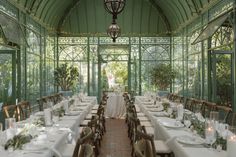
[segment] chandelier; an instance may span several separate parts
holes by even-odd
[[[117,19],[117,15],[122,12],[125,6],[125,4],[126,0],[104,0],[104,4],[105,8],[107,11],[108,12],[113,15],[113,19]]]
[[[112,23],[107,30],[107,34],[113,39],[113,42],[116,42],[116,38],[118,38],[121,34],[121,30],[117,23],[115,21],[114,19]]]
[[[104,0],[104,6],[107,12],[113,15],[112,19],[112,23],[107,30],[107,34],[113,39],[113,42],[116,42],[116,38],[118,38],[121,34],[121,30],[117,23],[116,24],[117,15],[122,12],[125,6],[126,2],[126,0]]]

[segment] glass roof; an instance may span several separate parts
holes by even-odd
[[[103,0],[8,0],[9,2],[25,11],[41,23],[55,31],[59,31],[63,35],[76,35],[105,34],[107,28],[111,22],[111,15],[105,11],[103,4]],[[164,35],[181,27],[181,25],[190,20],[194,17],[201,14],[204,9],[206,9],[220,1],[221,0],[127,0],[124,11],[118,16],[118,23],[122,29],[122,34],[129,35],[140,35],[144,36],[157,35]]]

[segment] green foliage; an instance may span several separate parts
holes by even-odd
[[[66,63],[64,64],[63,64],[59,67],[55,69],[54,73],[55,79],[55,83],[58,87],[59,85],[63,91],[66,91],[71,90],[71,89],[74,85],[76,81],[79,81],[79,73],[77,68],[72,66],[68,66],[68,64]]]
[[[229,104],[230,101],[231,103],[231,63],[230,56],[226,55],[220,55],[217,57],[216,72],[217,90],[217,94],[219,97],[218,103],[225,104]]]
[[[103,90],[108,90],[109,86],[108,81],[107,74],[105,69],[103,69],[102,74],[101,78],[102,76],[102,86]]]
[[[13,138],[8,140],[5,145],[5,147],[4,145],[5,150],[9,149],[10,146],[11,148],[12,146],[13,150],[18,149],[22,149],[22,146],[27,143],[31,141],[32,137],[31,135],[22,135],[20,134],[13,137]]]
[[[109,64],[109,71],[113,71],[112,72],[114,75],[116,79],[115,81],[117,81],[115,82],[121,85],[125,85],[125,84],[128,79],[127,64],[122,62],[113,62]]]
[[[53,109],[53,113],[55,116],[62,117],[65,115],[65,111],[63,107],[59,107],[61,108],[58,108],[54,110]]]
[[[150,73],[151,74],[151,78],[152,84],[156,86],[158,89],[163,90],[167,90],[167,89],[172,82],[175,78],[177,74],[177,72],[172,69],[170,64],[158,64],[154,67],[153,67]]]

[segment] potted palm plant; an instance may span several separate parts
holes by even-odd
[[[171,84],[172,82],[175,78],[177,74],[177,72],[172,69],[170,64],[165,64],[161,63],[163,64],[158,64],[152,68],[151,73],[151,79],[152,83],[158,90],[158,95],[163,96],[167,94],[168,93],[167,89]]]
[[[72,66],[68,66],[68,65],[69,64],[65,63],[56,68],[54,72],[55,84],[55,85],[59,86],[61,90],[60,93],[61,93],[65,96],[71,96],[72,94],[72,88],[79,79],[79,73],[78,68]]]

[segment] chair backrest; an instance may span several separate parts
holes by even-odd
[[[21,119],[19,120],[24,120],[30,117],[31,111],[31,107],[29,102],[27,101],[22,101],[18,104],[20,117]]]
[[[135,156],[140,157],[155,157],[152,152],[152,146],[151,146],[149,141],[144,139],[141,139],[137,141],[134,145],[134,150]]]
[[[230,107],[217,105],[215,106],[215,110],[219,112],[219,118],[225,122],[228,123],[230,123],[229,118],[230,114],[232,114],[232,109]]]
[[[203,109],[202,114],[204,118],[209,118],[210,116],[210,112],[215,110],[216,104],[217,103],[205,101],[203,103]]]
[[[192,111],[193,111],[193,98],[186,98],[185,105],[184,103],[184,108],[189,110]]]
[[[203,106],[204,100],[194,99],[192,99],[192,110],[194,113],[198,112],[202,113],[204,108],[204,104]]]
[[[18,121],[19,117],[20,119],[19,114],[19,108],[15,105],[4,105],[3,107],[2,105],[2,109],[4,117],[5,118],[16,118],[16,121]]]
[[[148,135],[144,126],[138,125],[137,128],[137,133],[136,131],[137,137],[137,139],[144,139],[148,141],[150,143],[147,143],[151,150],[152,151],[150,155],[152,155],[154,157],[156,156],[156,153],[154,141],[154,137],[152,135]]]
[[[83,128],[80,139],[77,140],[75,148],[73,153],[73,157],[81,157],[86,154],[90,154],[91,153],[88,153],[92,151],[88,151],[89,149],[88,150],[86,149],[81,152],[81,150],[80,150],[83,145],[85,144],[87,145],[92,144],[93,140],[94,133],[93,132],[91,128],[87,127],[85,128]],[[89,156],[84,156],[83,157],[91,157]]]
[[[229,125],[234,126],[236,126],[236,112],[232,113],[230,117],[231,119]]]
[[[75,157],[94,157],[94,155],[93,146],[89,144],[82,144],[80,147],[80,149],[77,156],[72,156]]]

